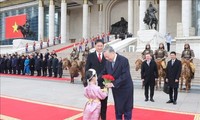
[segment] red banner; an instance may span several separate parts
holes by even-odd
[[[21,32],[19,28],[18,30],[18,26],[23,26],[26,22],[26,14],[24,14],[20,15],[7,17],[5,19],[5,28],[6,26],[5,31],[5,37],[6,39],[19,38],[23,38],[23,34]]]

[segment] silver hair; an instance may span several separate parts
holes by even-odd
[[[116,52],[115,51],[112,46],[108,45],[106,45],[103,50],[103,53],[107,51],[110,53],[112,52]]]

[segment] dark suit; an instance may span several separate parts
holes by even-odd
[[[145,93],[145,97],[148,101],[149,97],[149,86],[150,88],[150,99],[153,99],[154,94],[155,78],[158,78],[158,73],[157,66],[154,60],[151,60],[148,66],[147,61],[144,61],[141,66],[141,79],[144,79]]]
[[[13,74],[16,74],[17,61],[19,59],[14,56],[12,59],[11,67],[12,65]]]
[[[41,76],[41,72],[42,64],[42,60],[39,58],[38,57],[35,61],[35,69],[37,72],[37,76]]]
[[[30,61],[29,65],[30,65],[31,76],[35,75],[34,74],[35,65],[35,61],[34,58],[31,58]]]
[[[179,79],[181,72],[182,67],[181,62],[180,60],[176,59],[174,63],[173,64],[172,66],[172,60],[169,61],[167,65],[166,72],[166,77],[168,80],[168,84],[170,88],[169,93],[169,97],[171,101],[175,101],[177,100],[178,90],[179,85],[179,81],[177,82],[175,82],[175,80],[179,80]],[[174,93],[174,98],[173,95],[173,91]]]
[[[42,63],[42,70],[43,76],[47,76],[47,60],[43,60]]]
[[[96,52],[91,53],[89,54],[86,62],[85,71],[87,71],[92,68],[93,69],[95,69],[98,76],[99,76],[99,75],[104,68],[106,62],[106,58],[105,60],[104,56],[102,56],[102,60],[103,61],[99,62],[98,57]],[[102,120],[106,120],[107,103],[107,101],[108,97],[107,97],[103,100],[101,100],[101,118]],[[104,87],[103,82],[102,84],[103,80],[104,79],[99,79],[98,81],[98,85],[102,88]]]
[[[60,61],[58,63],[58,72],[59,78],[62,78],[63,72],[63,63],[64,62]]]
[[[7,68],[9,72],[9,74],[12,74],[12,65],[11,67],[12,63],[12,59],[10,57],[7,61]]]
[[[5,64],[5,59],[0,57],[0,73],[4,73],[4,70],[5,66],[4,68]]]
[[[114,69],[112,66],[112,62],[108,61],[107,61],[104,69],[101,74],[101,75],[110,74],[116,79],[112,82],[114,86],[113,88],[112,86],[112,90],[115,106],[115,110],[116,118],[117,120],[121,120],[124,113],[124,119],[129,120],[131,120],[132,115],[133,103],[133,82],[130,73],[130,68],[129,64],[128,59],[118,54],[117,55],[114,65]]]
[[[53,58],[49,58],[47,61],[47,65],[49,76],[50,77],[52,77],[52,62]]]
[[[58,67],[58,62],[59,62],[57,58],[53,58],[52,63],[53,71],[54,73],[54,77],[57,77]]]

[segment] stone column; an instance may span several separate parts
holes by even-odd
[[[86,39],[88,36],[88,32],[87,28],[88,24],[88,0],[83,0],[83,25],[82,34],[83,32],[82,37]]]
[[[99,19],[99,25],[98,23],[99,29],[99,33],[100,35],[103,31],[102,29],[103,27],[103,23],[102,25],[103,21],[103,4],[102,3],[98,5]]]
[[[146,0],[140,0],[139,13],[139,30],[145,30],[146,28],[146,26],[144,22],[143,23],[144,16],[145,18],[146,4]]]
[[[160,0],[159,7],[159,32],[163,35],[165,35],[167,31],[166,30],[167,26],[166,28],[167,21],[166,23],[167,17],[167,0]]]
[[[54,31],[54,26],[55,12],[55,8],[54,1],[52,0],[50,0],[49,11],[49,44],[52,45],[53,44],[54,36],[55,38]]]
[[[38,15],[38,41],[43,40],[44,40],[44,6],[43,8],[44,5],[43,0],[39,0]]]
[[[183,31],[183,36],[188,37],[189,35],[189,29],[191,26],[192,12],[192,0],[182,0],[182,17]]]
[[[70,20],[69,22],[70,18],[69,20],[70,14],[70,10],[67,10],[67,23],[66,28],[67,26],[66,31],[66,40],[70,41],[69,40],[70,38],[69,34],[70,36],[69,32],[70,34],[70,28],[69,30],[70,26],[69,28],[70,24]]]
[[[88,9],[88,37],[91,37],[91,6],[89,6]]]
[[[133,0],[128,0],[128,32],[133,34],[134,30],[133,32],[133,12],[134,14],[133,10],[134,2]]]
[[[67,35],[67,25],[66,27],[67,23],[67,5],[66,0],[62,0],[61,3],[61,43],[66,43],[67,39],[66,37]]]

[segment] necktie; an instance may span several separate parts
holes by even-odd
[[[172,67],[174,63],[174,60],[172,60]]]
[[[100,63],[102,61],[100,52],[98,55],[98,59]]]
[[[115,62],[112,62],[112,68],[114,68]]]

